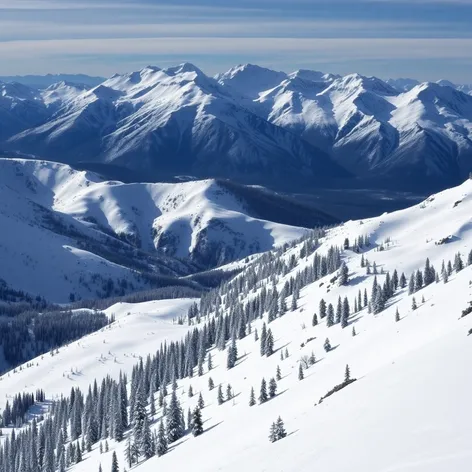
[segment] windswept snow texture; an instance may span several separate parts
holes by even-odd
[[[91,172],[77,171],[66,165],[43,161],[12,159],[0,159],[0,248],[0,278],[13,288],[23,290],[34,295],[39,294],[53,301],[67,301],[71,292],[81,298],[92,298],[105,295],[102,287],[110,278],[118,291],[123,285],[122,278],[131,284],[126,291],[149,287],[140,278],[138,272],[148,271],[156,274],[174,277],[187,275],[200,269],[218,266],[255,253],[265,251],[306,234],[306,229],[267,221],[249,216],[245,203],[213,180],[196,181],[177,184],[125,184],[115,181],[104,181]],[[114,290],[109,295],[120,294]]]
[[[349,285],[340,287],[330,283],[330,275],[302,289],[297,308],[269,324],[274,336],[276,352],[268,358],[259,356],[259,342],[254,342],[254,329],[261,333],[262,319],[253,322],[253,333],[238,342],[239,361],[232,370],[226,368],[227,351],[212,350],[213,370],[178,382],[178,396],[184,411],[195,406],[201,391],[205,402],[203,435],[196,438],[189,435],[173,445],[168,453],[141,463],[132,469],[138,472],[187,469],[204,472],[227,471],[339,472],[348,470],[354,472],[469,472],[472,459],[472,427],[470,360],[472,356],[472,343],[466,332],[472,327],[471,315],[461,318],[461,312],[472,300],[472,265],[452,275],[447,283],[434,283],[410,296],[407,288],[397,291],[385,310],[378,315],[368,314],[366,307],[351,316],[345,330],[338,324],[328,328],[324,319],[313,328],[312,319],[321,298],[335,306],[339,296],[353,300],[359,291],[371,290],[374,277],[361,267],[361,254],[348,250],[342,255],[349,268]],[[73,386],[84,386],[109,374],[116,378],[120,368],[129,373],[137,356],[155,352],[160,342],[183,336],[189,327],[163,324],[184,311],[191,301],[171,301],[131,306],[115,305],[106,312],[117,314],[117,320],[111,327],[61,349],[58,354],[33,361],[33,366],[0,378],[1,390],[9,395],[44,387],[49,399],[67,394]],[[370,236],[371,246],[362,253],[384,273],[377,275],[378,283],[383,284],[387,274],[395,269],[409,276],[414,270],[423,269],[426,257],[440,271],[442,259],[449,260],[459,251],[464,261],[472,245],[472,180],[460,186],[432,196],[421,204],[405,210],[362,221],[351,221],[330,231],[316,252],[324,254],[332,244],[342,245],[347,236],[352,243],[358,236]],[[69,469],[75,472],[103,469],[110,470],[112,453],[116,450],[121,470],[126,467],[125,456],[126,440],[118,444],[110,440],[110,452],[100,454],[96,443],[91,453],[85,453],[83,462]],[[282,378],[278,383],[278,395],[262,405],[248,406],[250,388],[254,387],[257,398],[262,377],[268,380],[275,375],[277,365],[281,367]],[[276,281],[279,294],[286,281],[312,263],[314,255],[300,259],[300,244],[279,255],[287,261],[295,258],[296,266]],[[218,406],[216,399],[217,389],[208,391],[208,379],[211,375],[216,386],[231,384],[236,397]],[[269,426],[281,415],[289,436],[273,444],[268,441]],[[320,397],[343,380],[346,363],[357,381],[319,403]],[[312,352],[318,361],[306,370],[304,380],[298,381],[299,358]],[[322,347],[327,336],[335,349],[326,353]],[[157,428],[163,411],[158,409],[152,429]],[[289,358],[280,361],[280,351],[288,348]],[[411,308],[413,295],[419,306],[414,312]],[[189,384],[193,386],[194,396],[188,399]],[[401,320],[395,323],[395,312],[398,308]],[[450,236],[448,244],[435,244]],[[76,369],[83,375],[71,375],[71,369]],[[1,395],[0,409],[8,397]],[[266,284],[273,285],[270,275]],[[351,336],[353,326],[358,334]],[[219,315],[224,314],[224,302]]]

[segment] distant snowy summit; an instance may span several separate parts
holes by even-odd
[[[72,164],[113,166],[134,171],[150,180],[162,180],[177,175],[193,175],[199,178],[218,177],[278,187],[290,184],[297,188],[308,188],[344,180],[356,179],[367,186],[385,182],[392,186],[443,188],[461,182],[472,169],[472,96],[467,86],[456,86],[450,82],[420,83],[411,79],[382,80],[357,74],[342,76],[307,70],[299,70],[289,74],[249,64],[237,66],[212,78],[189,62],[165,69],[149,66],[139,71],[116,75],[94,86],[65,80],[41,90],[14,83],[0,83],[0,149],[30,154]]]

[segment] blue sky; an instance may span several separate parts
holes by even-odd
[[[237,64],[250,62],[281,70],[291,71],[302,67],[343,74],[353,72],[382,77],[413,77],[423,80],[436,80],[443,78],[462,83],[472,83],[472,0],[233,0],[167,0],[0,0],[0,75],[39,73],[79,72],[108,76],[116,72],[136,70],[148,64],[164,67],[185,61],[193,62],[210,75]]]

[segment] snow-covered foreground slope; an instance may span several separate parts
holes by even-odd
[[[139,358],[153,352],[162,341],[181,340],[189,327],[177,324],[178,318],[185,316],[189,307],[195,301],[191,299],[176,299],[174,300],[164,300],[134,304],[120,303],[109,308],[105,312],[109,317],[113,314],[116,318],[115,322],[99,331],[85,337],[62,348],[53,356],[45,354],[31,361],[33,367],[4,374],[0,379],[1,391],[6,393],[0,397],[0,411],[4,407],[10,391],[26,391],[33,392],[38,388],[43,388],[50,392],[50,400],[67,394],[70,389],[77,386],[84,389],[96,378],[102,378],[107,375],[118,376],[120,371],[129,372]]]
[[[173,277],[187,275],[201,268],[214,267],[254,253],[268,250],[305,234],[305,229],[271,222],[248,216],[245,202],[211,180],[172,184],[125,184],[118,182],[104,181],[93,173],[74,170],[68,166],[45,161],[0,159],[0,226],[5,229],[0,235],[0,277],[12,287],[34,295],[39,294],[52,301],[65,302],[71,293],[77,298],[90,298],[149,287],[148,283],[140,277],[138,271]],[[108,284],[110,278],[113,282],[113,288],[109,293],[101,287]]]
[[[289,295],[286,300],[289,310],[267,325],[273,334],[275,351],[270,357],[260,356],[260,341],[255,342],[255,330],[261,335],[263,321],[267,323],[267,314],[251,323],[251,333],[237,341],[238,361],[233,369],[227,370],[227,352],[212,348],[213,367],[209,373],[205,362],[203,375],[179,380],[177,394],[184,411],[195,407],[200,391],[205,402],[203,410],[204,434],[196,438],[189,435],[172,445],[168,454],[141,462],[132,469],[141,472],[190,468],[197,471],[304,471],[420,472],[469,471],[471,462],[472,412],[469,406],[472,389],[469,361],[472,355],[472,343],[466,332],[472,327],[471,315],[461,318],[461,313],[472,300],[472,264],[451,273],[447,283],[439,280],[409,296],[407,287],[397,289],[379,314],[369,313],[366,306],[353,314],[353,300],[366,289],[369,299],[374,278],[382,285],[395,269],[407,276],[424,266],[427,257],[439,273],[442,260],[452,260],[458,252],[466,265],[472,244],[472,184],[470,180],[460,186],[431,197],[422,204],[406,210],[362,221],[349,222],[330,231],[314,254],[300,258],[303,243],[273,254],[272,258],[296,264],[285,274],[263,276],[247,293],[236,294],[234,309],[247,303],[265,287],[270,290],[275,282],[280,295],[286,282],[312,264],[315,256],[326,254],[331,245],[342,246],[347,236],[351,247],[359,236],[368,236],[370,244],[358,253],[347,248],[341,257],[349,269],[349,284],[338,287],[331,274],[302,288],[295,309]],[[117,320],[110,328],[61,349],[57,357],[43,356],[38,365],[3,377],[0,384],[7,396],[26,389],[45,388],[48,398],[69,392],[72,385],[86,386],[95,375],[99,381],[106,373],[116,377],[120,366],[129,373],[129,356],[153,354],[163,339],[171,340],[186,334],[187,327],[169,324],[153,328],[156,317],[166,322],[182,313],[192,302],[182,300],[131,306],[114,306],[107,311],[117,315]],[[112,453],[116,451],[121,470],[128,468],[125,458],[126,441],[119,443],[109,440],[110,452],[100,454],[97,443],[91,453],[85,453],[83,462],[71,467],[72,471],[110,470]],[[320,319],[319,305],[321,299],[336,306],[339,297],[347,297],[351,305],[349,324],[343,329],[339,323],[328,328],[326,318]],[[276,377],[277,365],[282,370],[277,395],[262,405],[248,406],[251,386],[258,398],[262,378]],[[274,443],[268,441],[269,428],[279,415],[283,418],[289,436]],[[209,377],[225,391],[230,383],[235,397],[218,406],[216,389],[208,390]],[[321,402],[319,398],[343,381],[346,363],[356,381]],[[300,360],[313,352],[317,362],[304,370],[304,380],[298,380]],[[368,275],[360,263],[364,256],[380,273]],[[74,365],[83,368],[84,378],[66,377]],[[240,292],[252,276],[250,267],[241,274]],[[225,312],[226,287],[221,287],[220,314]],[[163,412],[158,407],[152,428],[156,429]],[[326,353],[323,347],[327,336],[333,349]],[[318,325],[312,326],[313,313],[318,313]],[[413,296],[419,308],[412,310]],[[187,396],[190,384],[195,396]],[[289,356],[280,360],[287,349]]]

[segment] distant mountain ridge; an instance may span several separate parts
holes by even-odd
[[[48,74],[44,75],[26,75],[4,76],[0,76],[0,82],[13,82],[22,84],[34,88],[43,89],[59,82],[69,82],[75,84],[93,87],[98,85],[106,79],[98,76],[91,76],[84,74]]]
[[[302,69],[288,74],[249,64],[235,67],[211,79],[193,64],[185,63],[168,69],[149,66],[140,71],[114,76],[91,88],[64,81],[41,91],[16,84],[1,84],[0,150],[34,155],[75,165],[110,165],[145,175],[150,181],[165,180],[177,175],[190,175],[199,178],[228,178],[238,181],[281,187],[289,184],[298,188],[343,183],[370,186],[385,182],[394,187],[446,187],[461,182],[472,169],[472,96],[466,93],[466,86],[453,88],[450,83],[418,83],[410,79],[387,81],[355,74],[343,76]]]

